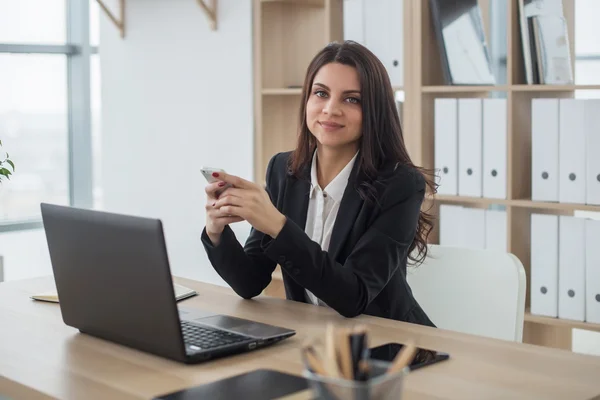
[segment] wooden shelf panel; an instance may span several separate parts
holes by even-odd
[[[600,85],[523,85],[508,85],[486,86],[453,86],[449,85],[429,86],[422,86],[420,90],[424,93],[461,93],[484,92],[498,91],[527,92],[571,92],[577,90],[600,90]]]
[[[575,211],[578,210],[585,211],[600,212],[600,205],[594,205],[570,203],[560,203],[537,201],[533,201],[529,199],[502,199],[478,197],[473,197],[446,195],[436,195],[434,200],[442,203],[463,204],[477,206],[487,206],[496,204],[521,208],[544,210]],[[427,200],[431,200],[430,196]]]
[[[573,203],[560,203],[537,201],[533,201],[529,199],[516,199],[514,200],[510,200],[510,205],[514,207],[518,207],[534,209],[545,210],[575,211],[578,210],[587,211],[600,212],[600,206],[598,205],[579,204]]]
[[[264,88],[266,89],[262,89],[262,94],[265,95],[299,95],[303,92],[301,88]]]
[[[517,92],[567,92],[577,90],[600,90],[600,85],[512,85],[510,90]]]
[[[260,12],[260,50],[257,55],[260,61],[257,67],[261,72],[260,88],[285,88],[298,86],[303,84],[306,70],[311,60],[327,42],[326,15],[327,10],[323,7],[308,7],[306,2],[300,1],[270,1],[261,3]],[[324,4],[322,0],[318,4]]]
[[[583,329],[587,330],[600,331],[600,324],[563,319],[541,316],[531,314],[528,308],[525,313],[525,321],[528,322],[545,325],[549,325],[563,327]]]
[[[479,92],[502,91],[507,91],[509,87],[504,85],[490,86],[452,86],[448,85],[448,86],[441,85],[439,86],[424,86],[421,88],[423,93],[464,93]]]
[[[325,1],[327,0],[260,0],[262,4],[263,3],[281,3],[294,4],[312,7],[318,7],[322,8],[325,7]]]
[[[435,201],[444,203],[463,204],[477,206],[487,206],[495,204],[506,205],[510,205],[511,200],[490,198],[476,197],[456,196],[450,195],[435,195]]]

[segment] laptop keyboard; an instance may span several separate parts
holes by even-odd
[[[203,350],[209,349],[244,341],[251,339],[250,337],[236,334],[225,331],[212,329],[195,325],[187,321],[181,321],[181,326],[185,344],[196,346]]]

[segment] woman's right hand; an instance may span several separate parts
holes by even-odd
[[[225,182],[221,181],[209,184],[204,188],[207,196],[206,211],[206,232],[214,247],[215,246],[219,246],[221,235],[226,225],[237,222],[243,221],[243,219],[239,217],[231,216],[224,214],[217,208],[214,205],[220,196],[224,195],[227,191],[220,192],[225,185]]]

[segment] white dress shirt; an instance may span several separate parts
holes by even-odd
[[[358,152],[334,179],[323,189],[319,185],[317,177],[317,152],[313,154],[311,169],[311,189],[309,193],[309,201],[306,221],[305,232],[314,242],[319,243],[323,251],[328,251],[331,236],[342,198],[348,182],[349,177],[356,159]],[[307,298],[308,302],[313,304],[326,306],[327,305],[308,290],[306,290]]]

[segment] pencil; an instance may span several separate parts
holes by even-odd
[[[412,343],[407,343],[409,344],[404,345],[398,354],[395,358],[390,367],[388,368],[387,373],[392,374],[400,371],[412,362],[418,348]]]

